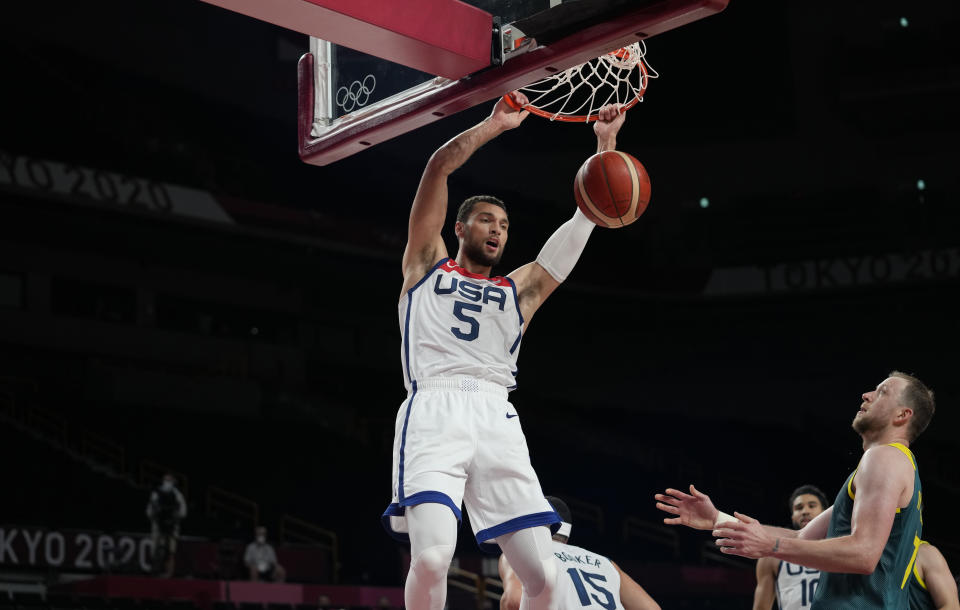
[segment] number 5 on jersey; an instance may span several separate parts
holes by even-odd
[[[451,327],[452,334],[459,339],[467,341],[473,341],[479,336],[479,320],[465,312],[474,312],[478,313],[482,311],[482,306],[478,304],[468,303],[461,301],[454,301],[453,313],[455,317],[469,325],[469,331],[465,331],[457,327]]]

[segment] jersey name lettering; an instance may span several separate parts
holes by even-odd
[[[599,567],[601,563],[600,559],[589,555],[575,555],[565,552],[554,552],[555,556],[562,562],[565,563],[570,562],[582,565],[589,565],[595,567]]]

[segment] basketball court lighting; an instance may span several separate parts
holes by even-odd
[[[699,204],[701,208],[705,209],[709,207],[710,203],[708,198],[706,197],[701,197],[699,201]]]
[[[905,17],[901,17],[899,21],[900,26],[904,28],[908,27],[909,23],[908,19]]]
[[[921,191],[925,190],[926,186],[926,182],[922,179],[918,179],[916,183],[916,188]]]

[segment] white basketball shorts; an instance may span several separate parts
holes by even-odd
[[[414,382],[413,390],[397,412],[393,456],[393,498],[382,518],[384,526],[390,534],[401,540],[408,540],[404,507],[430,502],[445,504],[461,520],[461,504],[465,504],[477,543],[486,551],[498,551],[494,540],[497,536],[530,527],[547,525],[556,530],[561,520],[545,498],[533,467],[517,413],[507,398],[507,390],[501,386],[467,377],[431,378]]]

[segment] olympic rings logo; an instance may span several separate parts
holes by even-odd
[[[366,105],[369,101],[370,95],[376,87],[376,78],[371,74],[367,74],[362,81],[358,80],[353,81],[349,86],[342,86],[337,90],[336,99],[336,104],[346,112],[350,112],[356,108]]]

